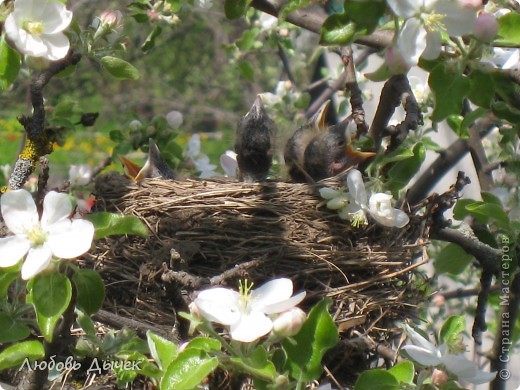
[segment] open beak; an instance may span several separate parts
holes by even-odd
[[[328,109],[331,103],[331,100],[326,100],[328,101],[324,102],[317,112],[312,116],[309,122],[312,124],[313,128],[317,131],[321,131],[325,129],[326,125],[325,126],[326,114]]]
[[[138,175],[141,170],[141,167],[129,160],[127,158],[123,156],[119,156],[119,158],[127,175],[128,176],[133,179],[136,180]]]
[[[351,165],[354,165],[360,162],[364,161],[369,158],[373,157],[377,154],[373,152],[364,152],[358,151],[352,148],[351,144],[347,144],[345,148],[345,155],[346,153],[348,159],[351,163]]]

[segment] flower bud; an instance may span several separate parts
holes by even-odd
[[[443,371],[436,368],[435,368],[432,373],[431,380],[432,384],[436,386],[442,387],[443,386],[448,382],[449,378],[447,374]]]
[[[132,130],[137,130],[141,129],[142,125],[142,124],[139,120],[135,119],[129,123],[129,128]]]
[[[169,126],[174,129],[177,129],[182,125],[183,121],[183,116],[181,112],[177,111],[171,111],[166,115],[166,119]]]
[[[115,30],[123,26],[123,14],[118,10],[104,10],[99,17],[100,24],[108,29]]]
[[[343,208],[347,205],[348,205],[349,201],[347,197],[343,195],[344,196],[339,196],[329,200],[327,203],[327,208],[333,210],[339,210]]]
[[[287,311],[280,314],[273,322],[273,331],[276,335],[287,337],[296,335],[300,330],[304,323],[306,319],[306,313],[299,308],[295,307]]]
[[[389,47],[385,54],[385,58],[386,64],[391,74],[395,75],[404,74],[410,70],[410,66],[403,57],[399,51],[396,47]]]
[[[494,15],[489,13],[483,12],[478,16],[473,29],[473,33],[474,37],[483,42],[489,43],[494,39],[497,34],[499,25],[497,20]]]

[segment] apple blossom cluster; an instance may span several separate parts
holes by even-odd
[[[256,289],[252,289],[253,283],[249,284],[247,280],[240,284],[239,292],[229,289],[217,287],[201,291],[190,307],[192,315],[229,327],[230,336],[234,340],[246,343],[252,342],[266,335],[272,331],[274,334],[282,337],[293,336],[297,334],[306,319],[305,313],[296,306],[305,298],[306,292],[301,292],[293,296],[293,285],[291,280],[286,278],[280,278],[269,281]]]
[[[448,353],[448,348],[446,344],[437,347],[409,326],[405,324],[405,329],[410,339],[411,343],[402,347],[414,361],[428,367],[441,367],[457,377],[458,380],[464,381],[475,385],[487,383],[495,378],[497,372],[487,372],[478,369],[477,365],[469,360],[462,354],[452,354]],[[447,381],[447,376],[442,369],[435,369],[432,375],[432,381],[442,385]]]
[[[73,209],[72,202],[67,194],[51,191],[44,197],[42,217],[39,219],[36,205],[30,193],[23,189],[7,191],[0,199],[1,210],[2,216],[7,227],[14,235],[0,238],[0,268],[11,267],[17,264],[25,257],[21,270],[22,279],[27,280],[48,268],[54,258],[71,259],[81,255],[89,250],[94,236],[94,225],[89,221],[78,219],[70,220]]]
[[[222,176],[214,170],[218,167],[211,163],[209,157],[205,154],[201,152],[201,142],[199,134],[193,134],[188,142],[186,150],[186,156],[193,164],[198,172],[199,177],[203,179]],[[229,150],[220,156],[220,164],[227,177],[237,177],[237,172],[238,166],[236,158],[236,152]]]
[[[397,209],[392,206],[392,195],[384,193],[372,193],[369,199],[360,170],[352,169],[347,176],[347,184],[348,192],[325,187],[320,189],[320,193],[321,197],[327,200],[327,208],[337,211],[340,218],[351,222],[354,227],[358,227],[368,224],[367,214],[371,217],[378,223],[384,226],[401,228],[407,225],[409,221],[409,217],[404,211]]]
[[[478,13],[482,7],[482,0],[419,0],[415,1],[387,0],[388,5],[396,17],[405,19],[396,36],[395,44],[386,51],[386,63],[391,73],[397,74],[406,72],[413,66],[417,65],[420,57],[426,60],[434,60],[440,55],[442,48],[442,33],[455,38],[469,35],[473,33],[477,39],[489,42],[496,34],[496,28],[493,32],[493,23],[488,20],[492,15],[477,17]]]
[[[63,32],[71,23],[73,14],[71,11],[67,10],[65,5],[59,1],[43,0],[15,0],[13,4],[13,10],[7,17],[5,21],[5,31],[8,38],[22,54],[32,57],[42,58],[47,60],[54,61],[64,58],[69,51],[70,43],[67,37]]]

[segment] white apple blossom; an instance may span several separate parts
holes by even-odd
[[[30,279],[49,266],[53,257],[71,259],[81,255],[89,250],[94,236],[94,225],[89,221],[79,219],[71,220],[70,216],[73,209],[71,201],[67,194],[59,193],[52,191],[45,196],[43,206],[43,213],[40,221],[34,200],[28,191],[20,189],[6,192],[0,199],[2,215],[6,225],[14,235],[0,238],[0,267],[7,267],[14,266],[27,254],[21,270],[21,275],[24,280]]]
[[[70,44],[68,39],[63,32],[69,26],[73,15],[71,11],[67,10],[64,4],[58,1],[34,0],[14,0],[14,11],[8,15],[5,21],[5,30],[7,35],[21,53],[33,57],[41,57],[53,61],[61,59],[65,57],[69,50]]]
[[[199,134],[193,134],[190,138],[186,150],[186,155],[192,162],[198,172],[199,177],[204,179],[213,177],[220,176],[215,170],[217,166],[211,163],[209,157],[201,152],[201,142]]]
[[[307,293],[303,292],[293,295],[293,285],[291,280],[286,278],[279,278],[268,282],[256,289],[252,290],[252,284],[248,284],[247,281],[240,285],[239,292],[224,288],[212,288],[200,292],[194,302],[196,307],[202,316],[206,319],[229,327],[231,339],[243,342],[252,342],[269,333],[273,327],[273,321],[267,316],[274,314],[285,312],[300,303]]]
[[[350,221],[353,226],[357,227],[368,224],[367,214],[380,224],[387,227],[396,227],[401,228],[408,224],[409,218],[407,214],[401,210],[393,208],[391,204],[392,195],[381,193],[375,193],[368,197],[362,177],[361,172],[353,168],[347,176],[347,181],[348,193],[338,190],[327,188],[320,189],[320,195],[327,200],[327,207],[333,210],[337,210],[340,218]]]
[[[442,43],[441,32],[445,32],[450,36],[457,37],[470,34],[472,31],[477,18],[477,12],[481,6],[481,0],[386,0],[395,15],[405,19],[404,23],[397,38],[397,48],[399,53],[409,66],[417,65],[420,57],[429,60],[437,58],[441,51]]]
[[[410,338],[412,344],[403,346],[402,349],[406,351],[413,360],[425,366],[444,366],[446,370],[457,376],[458,380],[462,380],[476,385],[489,382],[495,378],[497,372],[487,372],[478,369],[477,365],[469,360],[462,354],[455,355],[447,353],[448,348],[444,343],[439,347],[437,347],[409,326],[405,325],[406,331]]]
[[[166,114],[166,119],[169,126],[174,129],[179,129],[183,122],[183,115],[180,111],[172,110]],[[200,145],[199,148],[200,150]]]
[[[92,170],[90,166],[86,164],[82,164],[80,165],[71,165],[69,169],[69,181],[72,186],[80,186],[88,184],[92,178]]]

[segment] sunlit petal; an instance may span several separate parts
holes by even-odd
[[[18,235],[14,235],[16,236],[11,236],[0,238],[0,267],[9,267],[14,265],[18,263],[22,258],[26,254],[30,247],[30,242],[24,236]]]
[[[272,328],[272,322],[263,312],[253,311],[247,315],[242,316],[239,321],[231,325],[230,330],[231,339],[243,342],[250,342],[254,341],[270,332]]]
[[[426,47],[426,38],[427,32],[419,20],[415,18],[411,18],[406,21],[398,37],[397,43],[400,54],[409,66],[417,65],[419,59]]]
[[[74,258],[83,254],[90,249],[94,235],[95,230],[93,224],[89,221],[79,219],[71,220],[66,219],[54,224],[50,228],[47,241],[52,251],[53,255],[59,258],[68,259]]]
[[[58,193],[54,191],[50,191],[44,198],[43,211],[41,222],[42,228],[45,229],[49,226],[63,220],[68,218],[72,211],[72,204],[70,200],[68,195],[64,193]]]
[[[29,249],[27,257],[22,267],[21,273],[22,279],[27,280],[31,278],[48,267],[52,258],[52,254],[50,249],[47,245],[43,245],[38,247]]]
[[[262,310],[262,308],[285,300],[291,297],[293,290],[293,284],[291,280],[287,278],[280,278],[269,281],[258,288],[253,290],[251,294],[251,307],[255,310]]]
[[[349,191],[349,195],[353,198],[358,205],[363,206],[367,206],[367,195],[364,183],[362,177],[361,172],[356,169],[352,169],[349,173],[347,177],[347,186]]]
[[[17,190],[12,190],[7,192],[1,196],[0,200],[2,216],[6,225],[10,231],[16,234],[23,234],[25,230],[32,229],[38,222],[38,216],[35,203],[31,195],[28,191],[21,189]]]
[[[423,4],[423,2],[419,0],[387,0],[387,3],[395,15],[404,18],[409,18],[420,12],[421,7]]]
[[[241,314],[238,305],[240,297],[237,292],[223,288],[213,288],[200,292],[194,302],[205,319],[225,325],[230,325],[239,321]]]
[[[440,354],[438,350],[432,351],[428,349],[421,347],[413,345],[406,345],[401,348],[406,351],[414,361],[426,366],[435,366],[441,363],[441,358]]]
[[[290,298],[283,301],[264,306],[262,311],[267,314],[271,314],[280,313],[288,310],[299,304],[304,299],[306,295],[305,290],[295,295]]]

